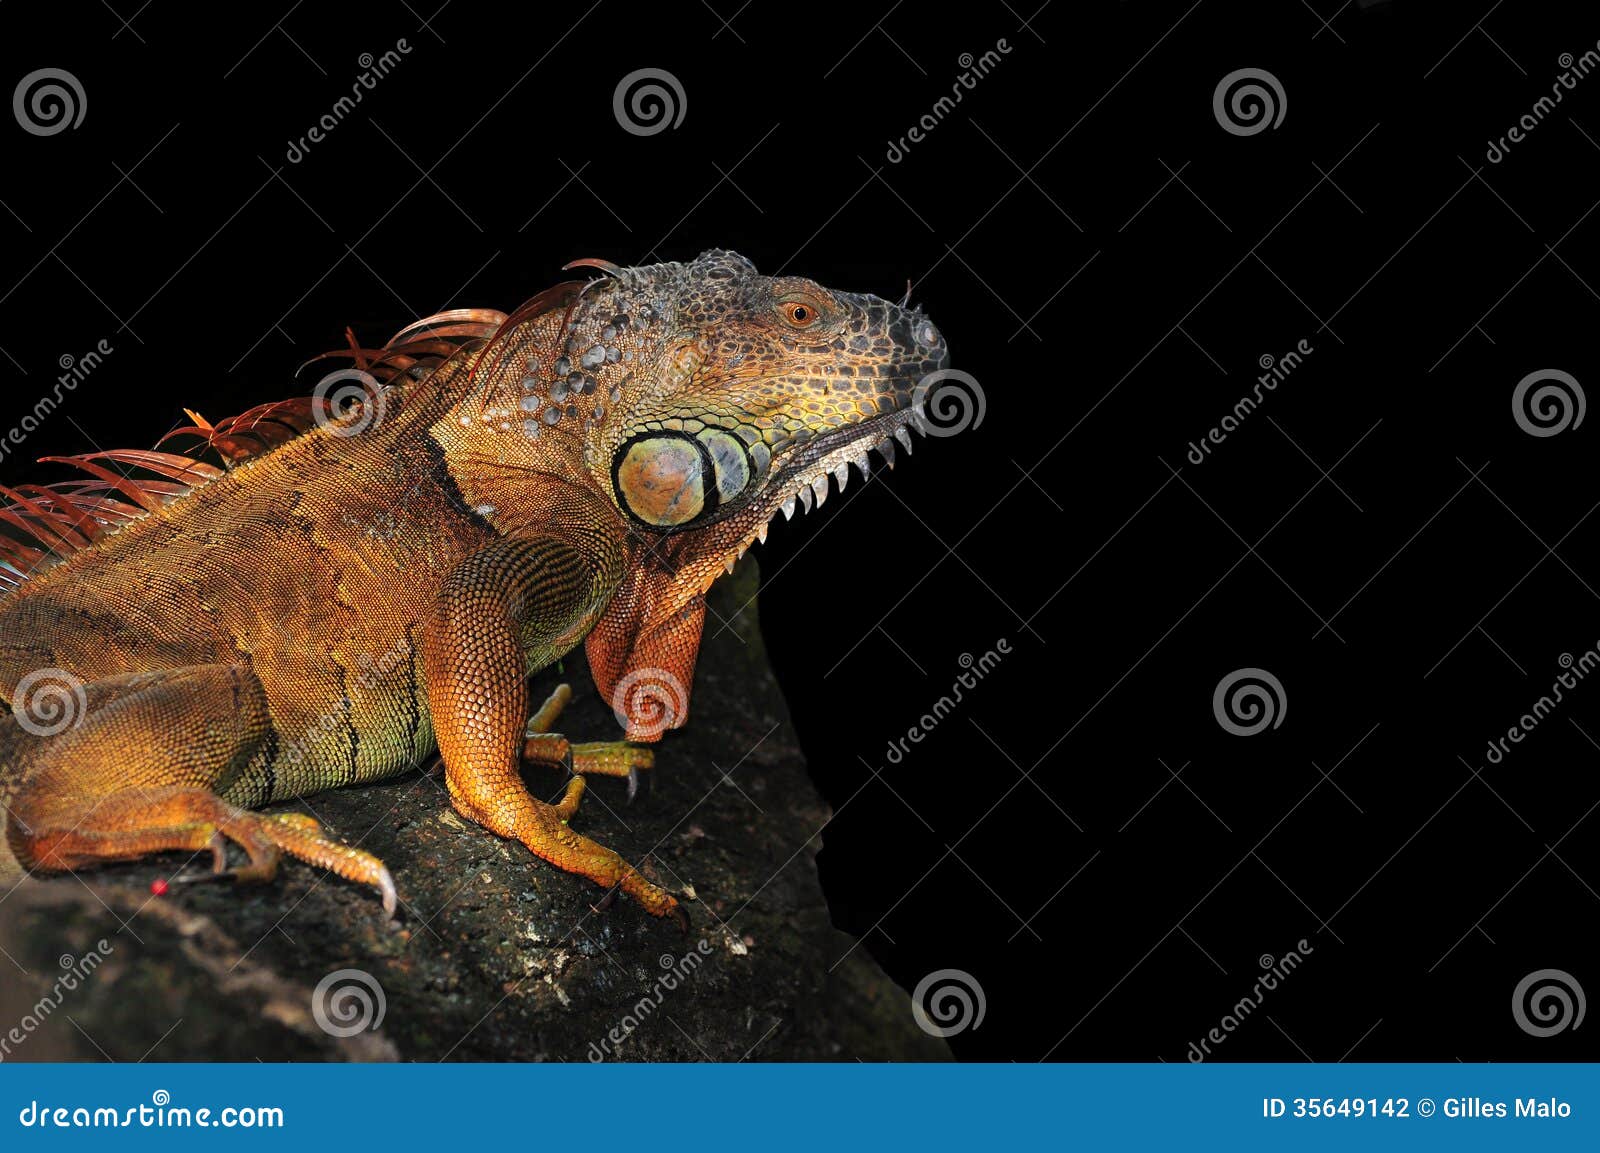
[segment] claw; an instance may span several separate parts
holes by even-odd
[[[626,802],[630,805],[634,800],[637,793],[640,781],[640,774],[637,767],[630,767],[627,778]]]
[[[227,869],[204,872],[180,872],[169,879],[169,885],[195,884],[203,884],[238,881],[238,875],[236,871]]]
[[[614,904],[622,886],[617,884],[608,889],[602,896],[597,903],[591,906],[593,912],[600,913],[606,911]]]
[[[376,883],[382,896],[382,907],[386,915],[391,918],[395,915],[397,904],[397,890],[390,871],[385,866],[380,868]]]
[[[532,736],[551,732],[560,715],[572,698],[572,690],[568,684],[562,683],[557,685],[550,695],[528,721],[524,736]]]

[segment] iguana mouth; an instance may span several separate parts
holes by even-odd
[[[796,450],[754,505],[760,520],[724,562],[728,572],[754,543],[765,542],[769,528],[780,513],[787,519],[821,506],[828,496],[830,476],[842,493],[849,479],[851,464],[860,471],[863,481],[870,479],[872,464],[871,452],[877,452],[889,469],[896,463],[896,443],[909,456],[913,449],[912,431],[924,436],[925,426],[920,409],[908,403],[907,407],[865,423],[848,425],[817,435]]]

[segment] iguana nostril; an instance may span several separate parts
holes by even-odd
[[[939,350],[942,346],[942,337],[938,329],[917,311],[909,310],[901,310],[890,326],[890,335],[898,343],[905,346],[915,345],[918,349]]]

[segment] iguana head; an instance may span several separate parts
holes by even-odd
[[[627,553],[626,575],[589,639],[590,664],[603,691],[645,665],[687,685],[697,648],[705,591],[779,516],[823,502],[831,476],[842,489],[852,463],[865,474],[873,448],[892,462],[895,440],[909,449],[912,431],[923,430],[922,382],[948,362],[944,338],[922,312],[869,295],[837,291],[797,276],[764,277],[741,255],[715,249],[690,262],[623,268],[599,260],[575,263],[604,271],[606,277],[541,298],[512,320],[479,360],[480,392],[456,409],[455,431],[482,446],[469,456],[478,472],[457,479],[505,531],[536,513],[515,491],[535,473],[547,482],[581,485],[614,510]]]
[[[640,339],[631,370],[621,374],[609,414],[590,438],[586,464],[633,529],[684,576],[676,600],[697,594],[757,538],[780,511],[789,515],[825,500],[830,475],[843,488],[852,462],[865,473],[870,448],[892,455],[895,437],[908,444],[916,424],[918,384],[948,360],[943,336],[922,313],[873,296],[830,290],[807,278],[761,276],[749,261],[729,251],[710,251],[691,263],[617,270],[584,311],[592,318],[575,331],[576,368],[628,363],[622,336],[630,331]]]

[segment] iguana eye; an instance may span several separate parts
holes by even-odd
[[[787,322],[795,328],[806,328],[813,324],[820,316],[820,310],[814,305],[805,301],[788,301],[781,304],[780,309],[782,314]]]

